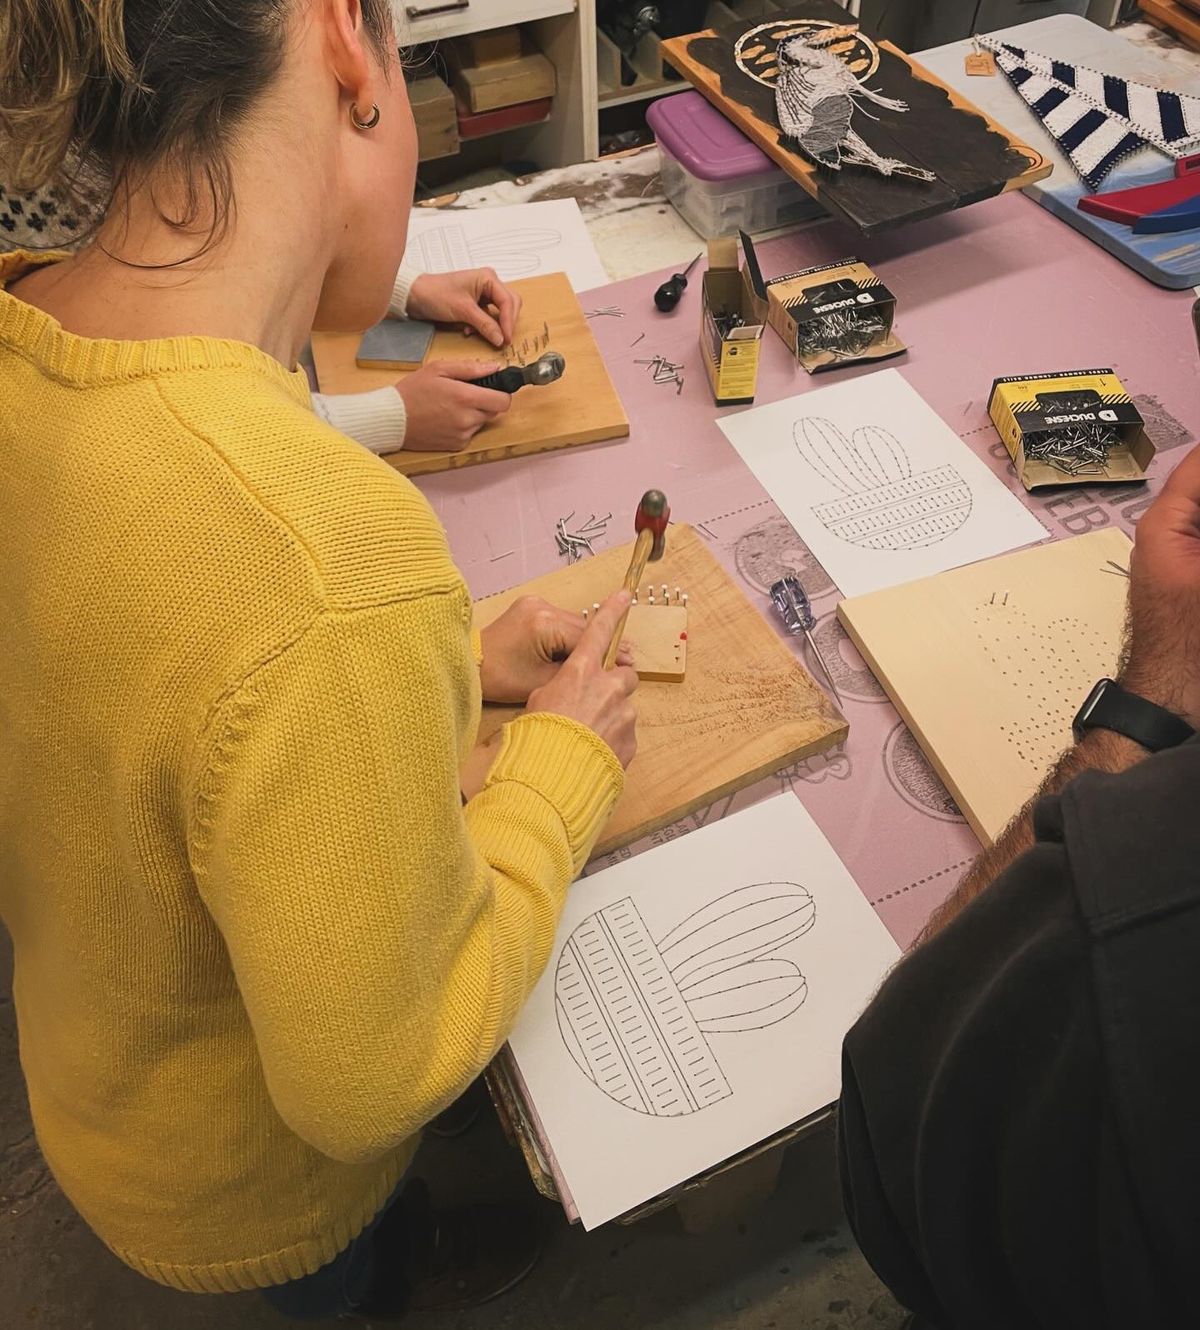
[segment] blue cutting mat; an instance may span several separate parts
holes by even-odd
[[[1054,162],[1053,175],[1025,189],[1026,195],[1149,280],[1170,290],[1200,286],[1200,230],[1157,235],[1134,235],[1131,228],[1081,212],[1076,206],[1079,197],[1092,192],[1004,75],[999,70],[994,77],[966,76],[963,61],[973,47],[968,40],[919,54],[920,62]],[[1003,39],[1048,56],[1179,92],[1200,94],[1200,78],[1156,49],[1137,47],[1119,35],[1078,16],[1059,15],[998,31]],[[1154,183],[1174,175],[1174,160],[1149,148],[1129,157],[1109,175],[1101,187],[1102,192]]]

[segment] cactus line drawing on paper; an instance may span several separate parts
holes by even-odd
[[[479,267],[492,267],[503,282],[532,275],[541,270],[542,254],[562,244],[562,234],[555,229],[532,227],[497,233],[488,237],[470,236],[462,225],[449,223],[423,231],[414,241],[419,254],[419,266],[426,272],[446,272]]]
[[[715,898],[655,941],[632,898],[625,897],[586,917],[572,932],[560,951],[555,977],[555,1011],[561,1039],[579,1070],[613,1101],[639,1113],[660,1118],[696,1113],[734,1095],[709,1036],[734,1035],[771,1026],[793,1015],[807,1000],[808,984],[796,963],[773,954],[814,927],[817,906],[809,890],[788,881],[752,884]]]
[[[946,463],[914,474],[909,457],[894,435],[880,426],[868,425],[854,430],[849,439],[828,419],[809,417],[797,420],[792,431],[797,451],[810,468],[845,496],[811,508],[814,517],[832,534],[849,543],[872,550],[887,551],[911,550],[933,545],[956,533],[969,518],[973,504],[971,487],[955,467]]]

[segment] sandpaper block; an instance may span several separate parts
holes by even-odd
[[[420,368],[428,352],[435,330],[433,323],[414,320],[387,318],[363,333],[356,356],[356,364],[361,368],[375,368],[401,371]]]

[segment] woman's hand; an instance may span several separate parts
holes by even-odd
[[[630,666],[620,666],[606,670],[603,663],[611,637],[631,599],[630,593],[623,590],[608,598],[587,624],[574,649],[550,682],[532,692],[527,705],[527,713],[552,713],[572,719],[586,726],[608,744],[623,767],[628,767],[637,750],[636,715],[632,695],[638,686],[638,676]]]
[[[562,610],[537,597],[525,596],[517,600],[496,620],[481,632],[483,652],[480,673],[484,700],[496,703],[524,703],[535,690],[550,684],[583,637],[587,624],[582,615]],[[632,654],[624,643],[618,657],[618,664],[626,668],[632,664]]]
[[[465,332],[476,331],[497,349],[511,342],[522,304],[521,297],[504,285],[491,268],[419,276],[411,285],[407,306],[408,316],[433,322],[462,324]]]
[[[464,448],[480,430],[509,409],[511,397],[508,393],[480,387],[470,382],[500,368],[497,363],[471,360],[453,361],[438,360],[428,363],[396,384],[396,389],[404,402],[406,414],[404,445],[408,449],[456,452]]]

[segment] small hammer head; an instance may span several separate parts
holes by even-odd
[[[649,558],[651,562],[661,559],[665,551],[665,537],[670,518],[670,509],[665,495],[662,491],[652,489],[644,493],[639,503],[635,518],[635,532],[639,533],[645,529],[651,530],[655,538]]]
[[[547,351],[535,361],[521,368],[527,385],[543,386],[560,379],[565,370],[565,359],[561,353],[554,351]]]

